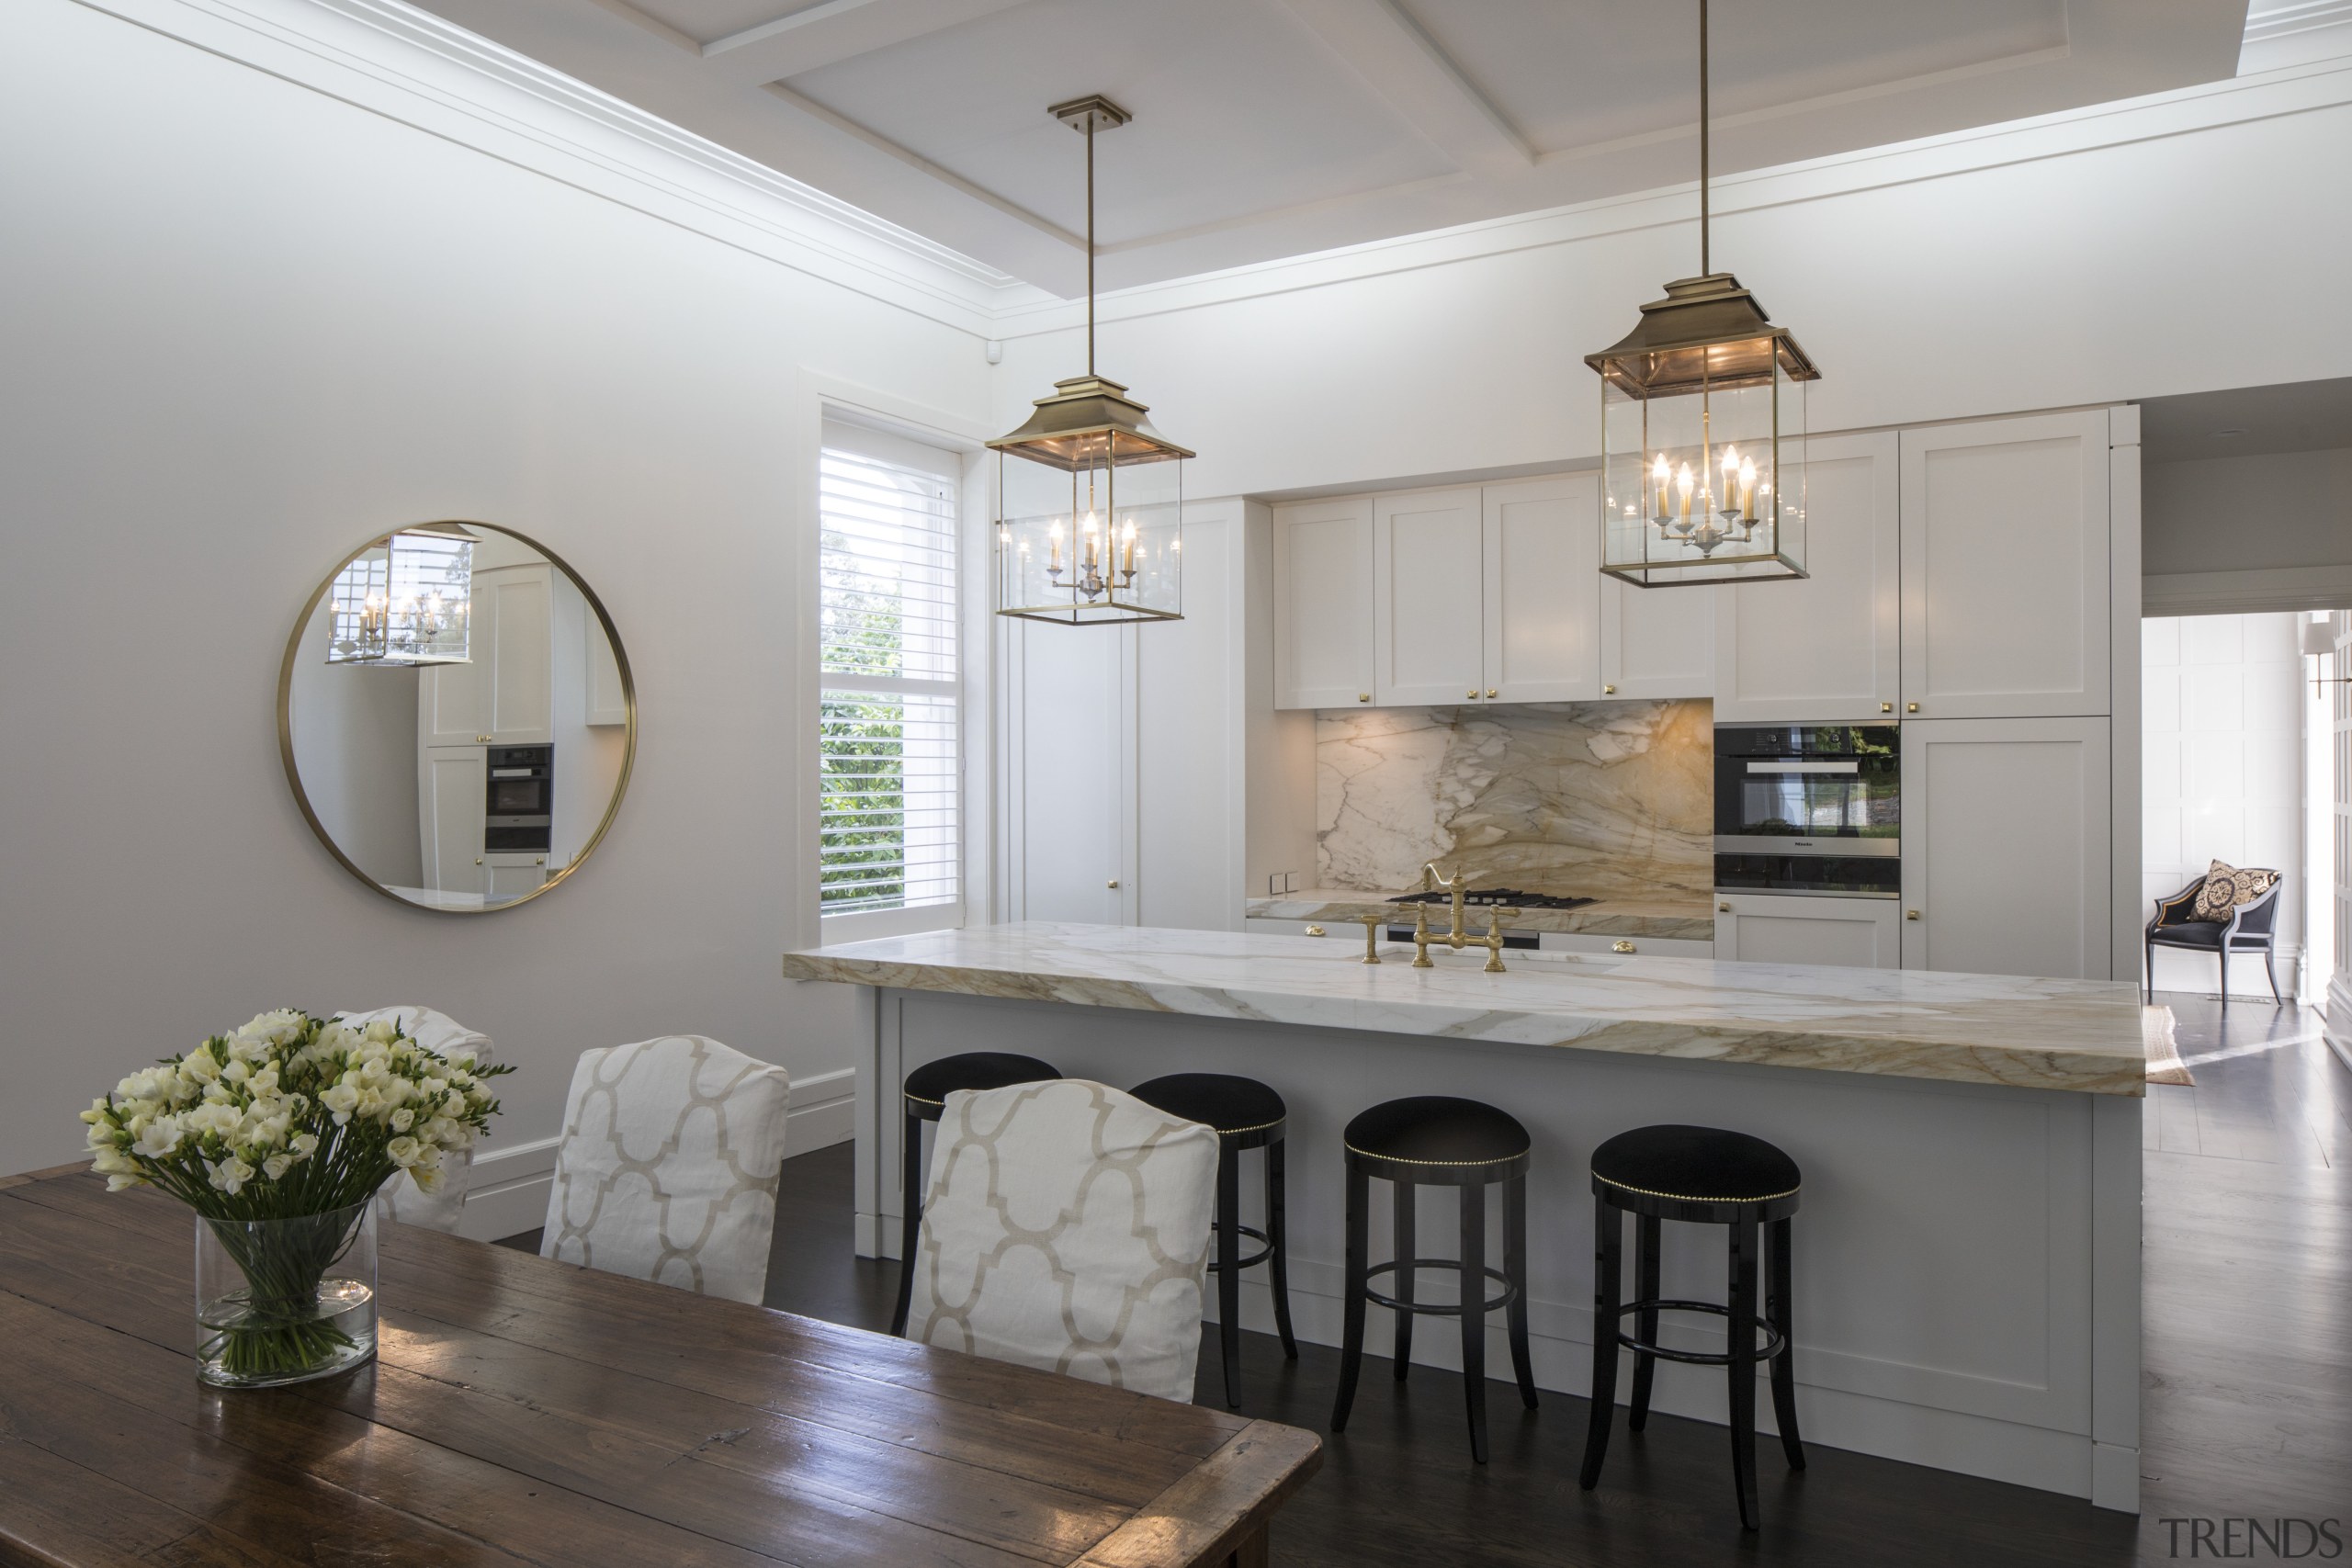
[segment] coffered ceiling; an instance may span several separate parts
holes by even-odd
[[[1098,141],[1102,286],[1129,286],[1684,182],[1696,175],[1696,0],[418,0],[424,7],[779,171],[1023,280],[1067,296],[1083,288],[1081,146],[1046,107],[1100,91],[1136,117]],[[1733,173],[2116,99],[2233,74],[2246,24],[2242,0],[1720,0],[1713,6],[1717,173]]]

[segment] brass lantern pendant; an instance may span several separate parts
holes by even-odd
[[[1601,377],[1604,455],[1602,571],[1642,587],[1804,578],[1804,386],[1821,374],[1786,329],[1776,326],[1734,276],[1709,267],[1707,0],[1701,0],[1701,276],[1668,282],[1665,298],[1642,306],[1642,321],[1622,341],[1585,361]]]
[[[1128,122],[1129,114],[1099,95],[1056,106],[1048,112],[1085,135],[1087,147],[1088,369],[1084,376],[1060,380],[1022,427],[987,445],[998,453],[998,613],[1070,626],[1182,619],[1182,475],[1183,460],[1195,455],[1158,434],[1146,422],[1147,407],[1094,370],[1093,135]]]

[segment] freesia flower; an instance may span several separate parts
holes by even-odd
[[[226,1159],[210,1164],[209,1168],[210,1185],[233,1197],[241,1191],[245,1182],[255,1174],[254,1168],[237,1156],[232,1156]]]

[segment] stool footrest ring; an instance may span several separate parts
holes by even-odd
[[[1371,1288],[1369,1282],[1374,1277],[1394,1273],[1399,1266],[1395,1261],[1373,1266],[1366,1270],[1364,1296],[1372,1303],[1398,1311],[1424,1314],[1458,1315],[1463,1308],[1459,1301],[1441,1303],[1403,1303]],[[1484,1276],[1503,1286],[1503,1292],[1482,1303],[1481,1311],[1487,1314],[1506,1307],[1518,1298],[1519,1290],[1499,1269],[1487,1267],[1481,1269]],[[1416,1272],[1424,1269],[1441,1269],[1460,1271],[1463,1266],[1457,1258],[1412,1258],[1410,1266]]]
[[[1237,1269],[1245,1269],[1265,1261],[1272,1256],[1273,1248],[1271,1239],[1263,1229],[1237,1224],[1236,1230],[1239,1235],[1261,1243],[1260,1250],[1239,1258],[1237,1263]],[[1219,1269],[1218,1260],[1212,1255],[1206,1266],[1208,1273],[1216,1273]],[[1219,1227],[1213,1224],[1211,1229],[1213,1238]]]
[[[1687,1364],[1729,1367],[1736,1358],[1729,1352],[1703,1352],[1682,1350],[1643,1342],[1620,1329],[1616,1336],[1619,1346],[1640,1353]],[[1733,1319],[1729,1307],[1714,1303],[1664,1299],[1634,1302],[1617,1308],[1619,1317],[1643,1311],[1693,1311]],[[1753,1316],[1744,1319],[1760,1337],[1753,1359],[1759,1362],[1770,1360],[1788,1348],[1787,1338],[1767,1320]]]

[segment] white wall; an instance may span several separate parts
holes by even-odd
[[[1815,430],[1871,427],[2352,374],[2352,294],[2322,288],[2292,292],[2292,329],[2276,329],[2283,279],[2335,277],[2352,245],[2352,204],[2313,200],[2313,172],[2352,161],[2352,59],[2062,118],[1719,181],[1713,251],[1825,367],[1809,411]],[[1186,480],[1195,493],[1254,493],[1556,464],[1599,452],[1599,381],[1580,357],[1619,339],[1668,280],[1697,271],[1696,202],[1687,189],[1119,295],[1106,301],[1098,363],[1152,406],[1157,427],[1203,454]],[[1075,316],[1041,309],[1010,320],[996,419],[1007,423],[1083,355]]]
[[[2333,449],[2154,465],[2143,469],[2144,570],[2149,576],[2322,567],[2352,567],[2352,449]]]
[[[2143,621],[2143,895],[2149,901],[2175,894],[2215,860],[2285,872],[2277,925],[2279,988],[2292,998],[2303,937],[2301,660],[2297,652],[2299,614],[2151,617]],[[2211,994],[2218,988],[2217,964],[2210,955],[2158,948],[2155,957],[2155,988]],[[2232,963],[2231,994],[2270,997],[2260,958],[2239,957]],[[2153,902],[2144,902],[2142,921],[2153,913]]]
[[[797,879],[803,699],[798,533],[814,495],[812,374],[977,419],[988,370],[977,338],[565,181],[534,172],[519,144],[498,157],[67,0],[17,0],[0,58],[0,529],[15,593],[0,631],[7,748],[0,760],[1,1169],[37,1168],[77,1156],[76,1110],[127,1069],[270,1007],[429,1002],[483,1030],[518,1065],[492,1149],[555,1133],[571,1057],[582,1048],[676,1030],[707,1032],[810,1077],[848,1066],[849,995],[781,981],[775,956],[813,922],[813,893]],[[275,679],[291,616],[344,551],[399,523],[451,516],[509,524],[562,553],[606,601],[635,669],[643,728],[630,796],[596,858],[555,895],[492,917],[440,917],[397,907],[348,877],[301,822],[275,754]],[[191,626],[187,604],[230,607]]]
[[[417,734],[420,672],[415,667],[330,667],[325,657],[333,634],[333,604],[322,598],[303,633],[304,651],[294,663],[290,709],[292,740],[305,794],[321,823],[353,861],[386,886],[417,886],[422,884]]]

